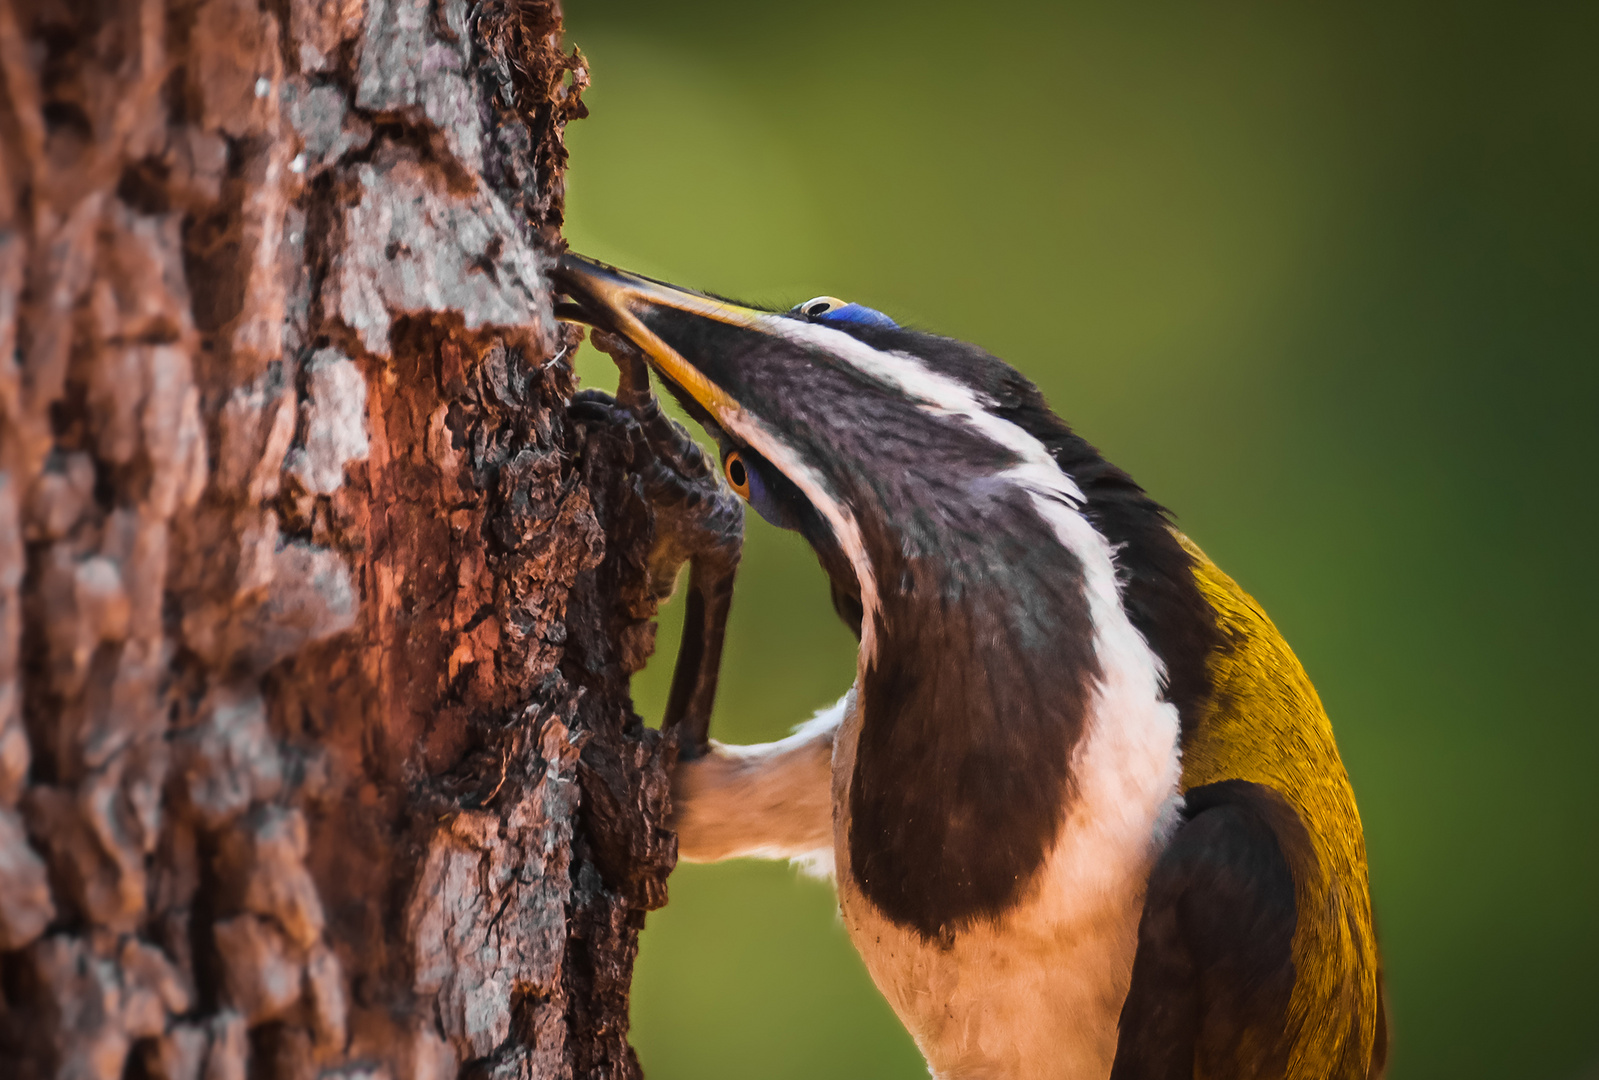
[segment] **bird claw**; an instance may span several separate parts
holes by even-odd
[[[648,371],[641,354],[626,340],[595,330],[590,340],[616,362],[621,375],[615,396],[590,388],[575,393],[567,413],[577,423],[609,426],[621,433],[629,446],[629,462],[652,509],[655,535],[648,561],[649,584],[659,601],[669,597],[683,563],[691,565],[683,634],[662,727],[680,732],[680,758],[693,759],[708,750],[708,728],[715,696],[724,638],[743,538],[743,503],[721,480],[719,469],[682,426],[665,415],[650,389]]]

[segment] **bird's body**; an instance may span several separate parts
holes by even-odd
[[[807,535],[829,575],[837,608],[862,638],[855,685],[842,701],[782,742],[756,747],[718,747],[681,765],[674,785],[681,856],[696,861],[755,855],[831,862],[845,926],[880,988],[940,1078],[1377,1077],[1385,1055],[1380,982],[1359,820],[1324,710],[1298,662],[1262,611],[1168,522],[1162,509],[1055,417],[1025,378],[977,348],[900,329],[879,314],[834,302],[783,314],[752,311],[568,258],[565,272],[589,319],[630,339],[723,445],[729,479],[765,516]]]

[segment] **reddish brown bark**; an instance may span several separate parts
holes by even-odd
[[[645,564],[653,523],[613,437],[568,424],[573,336],[552,320],[544,265],[559,242],[563,124],[581,112],[582,61],[562,53],[554,2],[435,0],[0,0],[0,1039],[6,1075],[197,1080],[354,1075],[401,1077],[636,1075],[625,1039],[627,991],[643,911],[661,903],[676,845],[662,826],[672,748],[632,714],[626,682],[653,645]]]

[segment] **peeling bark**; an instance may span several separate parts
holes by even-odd
[[[563,53],[555,0],[0,0],[0,1057],[6,1076],[171,1080],[637,1076],[627,1034],[627,993],[643,912],[663,903],[676,840],[663,826],[675,744],[640,724],[626,687],[653,647],[654,598],[645,576],[654,523],[616,436],[567,422],[576,334],[553,322],[545,268],[560,243],[564,123],[582,115],[583,60]]]

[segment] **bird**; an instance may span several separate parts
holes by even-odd
[[[980,347],[900,324],[877,309],[827,296],[773,311],[648,278],[566,251],[552,270],[560,317],[589,325],[633,352],[720,449],[720,481],[766,520],[804,536],[826,574],[835,609],[859,640],[855,680],[839,702],[772,744],[728,746],[707,738],[708,714],[688,718],[672,793],[680,859],[705,862],[754,857],[808,861],[833,875],[843,927],[936,1078],[1210,1078],[1370,1080],[1386,1070],[1389,1030],[1362,823],[1328,716],[1305,670],[1263,609],[1178,528],[1166,509],[1051,410],[1032,381]]]

